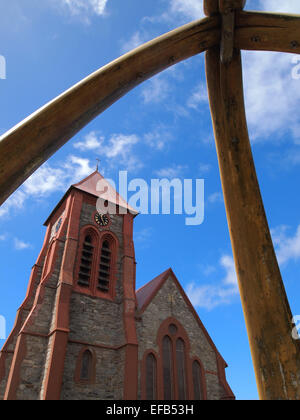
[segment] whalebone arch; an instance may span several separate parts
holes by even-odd
[[[39,167],[74,135],[98,115],[139,84],[169,67],[206,50],[206,71],[210,103],[225,204],[241,297],[248,333],[259,393],[262,399],[300,399],[300,347],[292,340],[290,322],[292,315],[286,295],[274,249],[258,183],[248,134],[243,94],[241,50],[255,50],[300,53],[300,16],[296,15],[244,12],[245,0],[204,0],[204,8],[207,18],[189,24],[168,33],[132,51],[100,69],[61,95],[3,135],[0,139],[0,205]]]
[[[0,137],[0,205],[34,172],[80,130],[115,102],[138,85],[171,66],[207,50],[220,44],[221,34],[221,15],[215,15],[185,25],[161,36],[139,47],[106,65],[57,97]],[[300,44],[296,40],[300,38],[300,17],[263,13],[238,11],[236,21],[236,31],[233,45],[237,48],[247,50],[262,50],[281,51],[293,53],[300,53]],[[15,156],[22,156],[22,159],[15,159]]]

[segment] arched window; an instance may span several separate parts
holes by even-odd
[[[100,262],[99,269],[98,284],[98,288],[101,292],[108,293],[110,288],[111,266],[111,261],[112,253],[110,243],[108,240],[105,240],[102,245]]]
[[[177,367],[178,389],[178,396],[179,400],[185,400],[187,396],[186,393],[186,379],[185,358],[185,345],[183,340],[179,338],[176,342],[176,361]]]
[[[202,382],[202,378],[201,367],[198,361],[194,360],[192,368],[193,376],[194,396],[194,399],[197,400],[201,400],[203,399],[201,382]]]
[[[90,287],[91,279],[92,264],[94,255],[94,244],[93,237],[90,235],[86,235],[88,236],[85,236],[82,248],[81,259],[78,276],[78,284],[83,287]]]
[[[93,357],[90,351],[88,350],[87,350],[83,353],[81,363],[80,380],[83,381],[87,381],[87,382],[91,380],[92,371]]]
[[[157,365],[155,356],[151,353],[147,355],[146,362],[146,396],[147,400],[156,400],[157,398]]]
[[[164,395],[164,399],[167,400],[171,400],[174,398],[173,377],[173,358],[172,343],[169,337],[165,336],[163,339],[163,375]]]

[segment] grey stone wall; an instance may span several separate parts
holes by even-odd
[[[123,393],[124,363],[125,353],[124,349],[116,350],[112,350],[103,348],[99,348],[90,346],[96,358],[96,368],[95,382],[92,384],[81,384],[75,382],[75,370],[78,358],[83,346],[75,343],[68,343],[67,356],[65,362],[65,369],[61,397],[62,400],[118,400],[122,399]]]

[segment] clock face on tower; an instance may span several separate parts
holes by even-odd
[[[103,214],[97,213],[95,215],[95,222],[100,226],[108,226],[108,225],[110,221],[109,216],[107,214]]]

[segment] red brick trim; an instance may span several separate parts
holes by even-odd
[[[232,391],[226,379],[225,367],[226,369],[227,365],[220,355],[218,356],[217,354],[217,360],[218,374],[219,382],[222,387],[224,390],[226,395],[221,399],[226,400],[235,400],[235,396]]]
[[[126,343],[125,352],[124,388],[123,399],[126,400],[136,400],[138,393],[138,345],[135,320],[136,302],[135,286],[136,274],[136,269],[134,247],[132,234],[133,232],[133,217],[130,213],[123,216],[123,244],[124,254],[122,263],[123,269],[123,299],[124,303],[123,308],[123,319]]]
[[[56,309],[54,325],[55,330],[52,334],[49,345],[51,344],[49,360],[43,384],[44,391],[42,397],[45,400],[59,400],[61,392],[64,371],[65,357],[67,348],[69,332],[69,308],[71,295],[73,288],[73,268],[75,263],[77,243],[72,239],[68,239],[65,245],[64,252],[60,274],[59,285],[56,296]],[[80,216],[82,205],[82,195],[75,190],[68,198],[65,222],[63,222],[68,224],[66,237],[71,238],[77,238],[79,231],[78,223]]]

